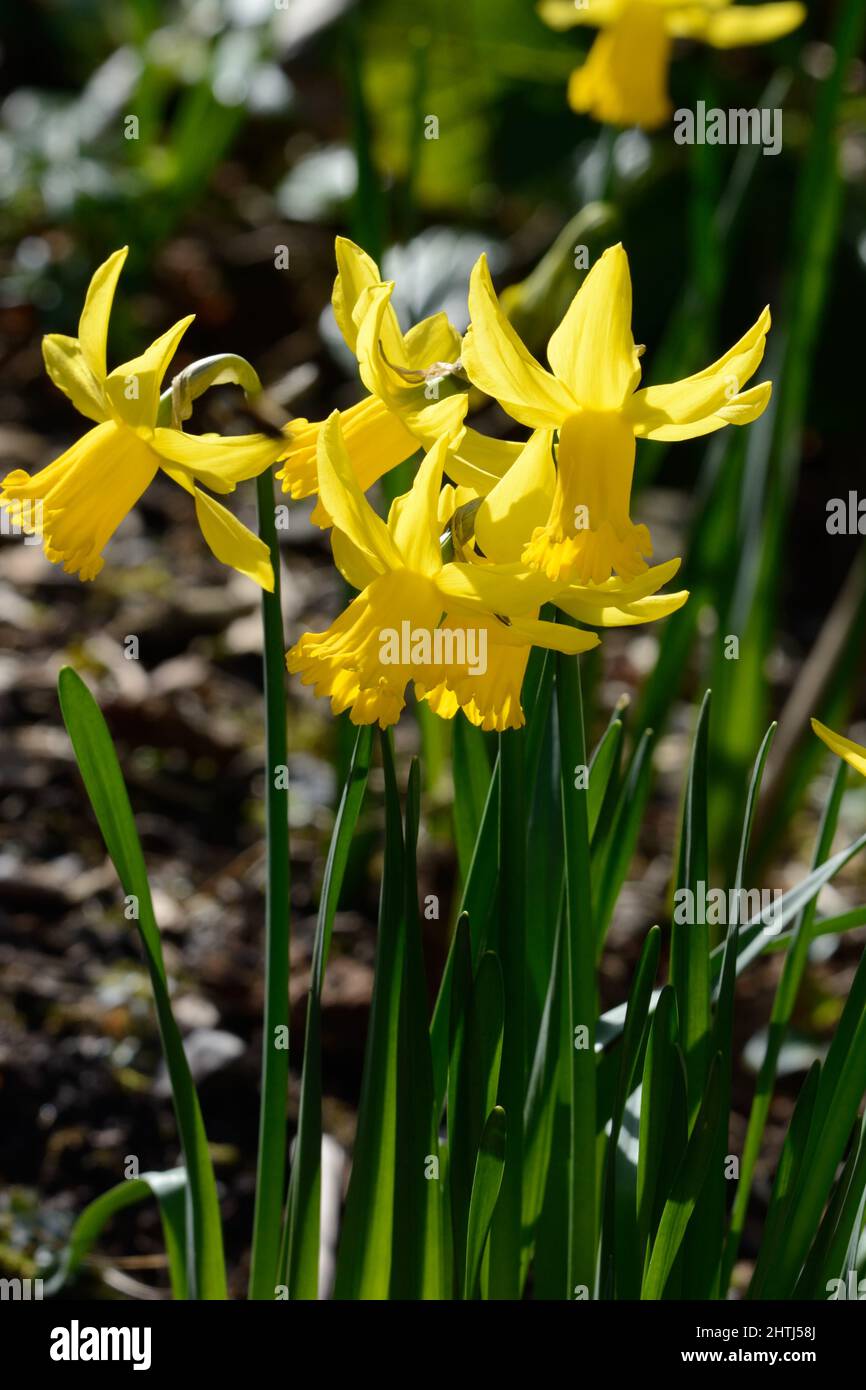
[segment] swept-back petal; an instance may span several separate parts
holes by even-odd
[[[564,385],[542,367],[529,352],[506,317],[495,294],[486,256],[482,255],[473,269],[470,282],[469,303],[471,322],[463,343],[462,360],[470,380],[480,389],[497,400],[514,419],[532,428],[558,428],[566,418],[578,408],[578,402]]]
[[[103,423],[108,413],[101,381],[96,378],[85,360],[79,340],[61,334],[48,334],[42,340],[43,357],[47,373],[55,385],[70,399],[77,410],[87,418],[97,423]]]
[[[335,248],[338,271],[332,294],[332,307],[337,324],[350,350],[355,353],[358,326],[355,320],[355,311],[363,291],[382,282],[379,268],[369,255],[347,237],[336,237]]]
[[[806,9],[803,4],[782,0],[782,2],[747,6],[730,6],[709,15],[706,28],[699,36],[714,47],[727,48],[773,41],[793,31],[802,24],[806,16]]]
[[[128,254],[128,247],[123,247],[111,255],[96,271],[91,279],[79,323],[79,340],[83,358],[97,382],[103,382],[107,373],[107,338],[110,315],[118,279]]]
[[[866,748],[847,738],[836,733],[816,719],[812,717],[811,724],[813,731],[826,745],[832,752],[844,760],[861,775],[866,776]]]
[[[267,592],[274,592],[274,576],[269,550],[263,541],[242,524],[233,514],[199,488],[195,488],[195,505],[198,522],[205,540],[214,555],[219,561],[251,579]]]
[[[766,336],[772,323],[768,306],[746,334],[722,357],[701,372],[675,383],[647,387],[635,393],[627,405],[627,414],[638,436],[652,438],[686,438],[720,428],[714,417],[721,416],[723,423],[746,423],[764,408],[770,393],[752,394],[749,400],[740,395],[741,388],[757,369],[764,355]],[[674,436],[663,432],[679,426],[702,426]],[[738,418],[736,410],[727,414],[732,408],[746,406],[747,419]],[[755,414],[747,414],[753,405]]]
[[[451,562],[443,567],[435,579],[436,586],[443,598],[470,608],[481,608],[489,612],[509,615],[525,614],[536,610],[553,596],[559,586],[552,583],[542,572],[517,564],[505,565],[459,562]]]
[[[488,559],[500,563],[517,562],[535,529],[545,525],[549,518],[556,480],[556,473],[552,452],[553,432],[540,430],[535,432],[511,467],[481,502],[475,517],[475,536],[480,549]]]
[[[401,557],[384,522],[374,511],[364,496],[346,450],[341,431],[339,412],[335,411],[321,427],[318,440],[317,464],[320,498],[334,524],[351,539],[378,573],[402,567]]]
[[[524,444],[485,436],[467,426],[465,432],[451,448],[446,465],[446,472],[458,485],[471,488],[479,495],[486,495],[515,462],[523,450]]]
[[[566,383],[571,393],[583,408],[602,411],[619,409],[634,390],[640,378],[640,364],[632,333],[632,289],[627,255],[622,244],[607,249],[590,271],[548,344],[549,361],[557,377]]]
[[[684,605],[689,596],[689,591],[678,591],[673,594],[650,596],[631,602],[612,602],[608,605],[600,606],[571,596],[559,595],[554,601],[556,605],[571,616],[585,623],[603,627],[628,626],[659,620],[676,611]]]
[[[438,501],[448,441],[444,436],[428,452],[419,467],[410,491],[394,500],[388,516],[388,530],[407,568],[416,573],[433,576],[442,566],[439,538]]]
[[[106,389],[115,417],[133,429],[152,430],[156,424],[162,380],[185,332],[195,318],[193,314],[179,321],[157,339],[144,353],[114,369],[107,378]]]
[[[215,492],[223,494],[233,491],[238,483],[258,476],[274,463],[286,450],[286,441],[258,434],[241,436],[193,435],[171,428],[157,428],[153,433],[152,445],[160,456],[182,467],[193,477]]]

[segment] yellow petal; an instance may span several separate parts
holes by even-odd
[[[222,494],[231,492],[238,483],[257,477],[281,457],[286,448],[286,440],[257,434],[241,436],[193,435],[171,428],[157,428],[153,433],[152,445],[160,456],[182,467],[194,478],[212,490]]]
[[[368,395],[361,401],[340,413],[341,428],[345,445],[362,492],[366,492],[379,478],[418,451],[419,443],[407,430],[400,419],[376,396]],[[319,434],[323,423],[296,419],[287,426],[281,468],[275,473],[284,490],[296,499],[312,495],[318,488],[316,459]],[[324,526],[331,524],[321,503],[313,517],[317,524]]]
[[[484,498],[475,516],[475,538],[486,558],[498,563],[517,562],[536,528],[545,525],[549,517],[556,480],[552,451],[552,432],[539,430],[534,433],[511,468]]]
[[[441,364],[442,359],[433,355],[428,362],[423,359],[424,337],[418,337],[411,355],[401,335],[394,337],[393,326],[396,322],[390,302],[393,284],[384,284],[365,292],[363,316],[360,323],[356,346],[360,374],[365,387],[399,417],[407,430],[428,448],[444,433],[455,440],[463,429],[462,423],[468,406],[468,392],[460,379],[448,374],[423,379],[420,374]],[[430,352],[442,346],[434,341],[438,330],[434,330],[430,340]],[[452,341],[448,351],[453,351],[456,345]]]
[[[351,539],[378,573],[402,566],[401,558],[385,523],[374,511],[364,496],[346,450],[341,431],[339,412],[334,411],[319,431],[317,461],[320,498],[333,523]]]
[[[361,248],[347,238],[338,237],[334,243],[338,270],[332,293],[332,306],[337,324],[350,350],[354,353],[356,348],[357,328],[354,315],[359,300],[364,290],[382,283],[378,266]]]
[[[408,330],[404,338],[404,347],[410,368],[423,369],[438,363],[456,363],[460,356],[463,337],[451,323],[443,311],[421,321]]]
[[[679,591],[672,594],[647,597],[631,602],[616,602],[602,606],[570,596],[558,595],[554,601],[556,606],[580,621],[602,627],[628,626],[660,620],[682,607],[689,597],[689,591]]]
[[[184,334],[195,318],[192,314],[177,323],[152,344],[144,353],[113,370],[107,378],[106,389],[115,416],[132,429],[151,430],[155,427],[163,378]]]
[[[574,111],[591,114],[598,120],[612,125],[627,126],[637,125],[649,130],[662,125],[669,118],[672,108],[667,93],[667,78],[672,43],[661,8],[654,4],[632,2],[624,8],[621,15],[597,36],[584,64],[572,73],[568,89],[568,101]]]
[[[802,24],[806,16],[806,9],[804,4],[785,2],[749,6],[731,6],[709,16],[705,31],[699,36],[716,48],[727,48],[772,41],[793,31]]]
[[[372,565],[364,552],[343,532],[333,527],[330,532],[330,541],[335,565],[351,587],[359,591],[365,589],[381,572]]]
[[[112,535],[156,475],[160,459],[136,434],[111,420],[94,427],[59,458],[32,477],[20,469],[6,476],[0,490],[0,504],[25,531],[42,536],[46,558],[86,581],[94,578],[103,567],[102,553]]]
[[[812,717],[811,726],[816,735],[823,741],[832,752],[844,760],[861,775],[866,776],[866,748],[849,739],[838,734]]]
[[[769,398],[769,384],[764,384],[740,395],[742,386],[756,371],[764,355],[766,336],[772,323],[769,308],[765,308],[752,328],[723,356],[704,370],[679,382],[649,387],[635,393],[627,405],[627,413],[637,436],[658,439],[689,438],[708,433],[727,423],[744,424],[761,413]]]
[[[108,413],[102,386],[93,374],[84,357],[79,340],[60,334],[45,335],[42,341],[43,358],[48,375],[56,386],[68,396],[77,410],[87,418],[97,423],[104,422]]]
[[[446,464],[446,472],[458,485],[470,488],[481,496],[486,495],[514,464],[524,449],[523,443],[491,438],[468,427],[458,441],[451,446]]]
[[[267,592],[274,592],[274,577],[269,550],[262,540],[245,527],[232,513],[196,487],[195,492],[196,514],[203,536],[212,552],[219,561],[251,579]]]
[[[471,322],[463,343],[462,361],[471,381],[481,390],[496,399],[513,418],[531,428],[558,428],[567,417],[577,409],[577,402],[565,386],[543,368],[531,355],[507,319],[495,295],[486,256],[481,255],[471,274],[469,298]]]
[[[96,381],[102,383],[107,375],[107,338],[110,315],[118,279],[128,254],[128,248],[124,247],[114,253],[97,269],[90,282],[79,324],[79,340],[83,357]]]
[[[632,289],[627,256],[621,243],[607,249],[592,268],[575,296],[565,316],[548,343],[548,356],[555,375],[566,383],[571,393],[583,408],[602,411],[619,409],[634,390],[640,378],[640,365],[631,329],[632,307]]]
[[[483,608],[489,613],[501,613],[511,616],[536,610],[553,596],[558,588],[541,572],[522,565],[495,565],[478,563],[452,562],[443,567],[435,579],[436,587],[445,599],[469,608]]]
[[[448,440],[443,436],[426,455],[419,468],[409,493],[395,499],[389,512],[388,529],[407,569],[419,574],[434,575],[442,566],[439,538],[438,501]]]

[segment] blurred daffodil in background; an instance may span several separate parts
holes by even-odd
[[[753,5],[736,5],[724,0],[603,0],[545,0],[537,7],[544,22],[561,31],[581,24],[601,29],[584,63],[571,74],[567,99],[575,112],[590,114],[602,123],[651,129],[662,125],[671,115],[672,108],[668,93],[668,72],[674,38],[696,39],[717,48],[730,48],[772,41],[793,31],[804,21],[806,6],[793,0]]]
[[[47,559],[84,580],[91,580],[103,570],[105,545],[161,469],[194,498],[197,518],[207,544],[218,559],[271,591],[274,581],[268,548],[199,485],[219,493],[230,493],[239,482],[258,476],[275,462],[286,444],[260,435],[230,437],[189,435],[171,424],[171,401],[160,402],[161,382],[193,316],[180,320],[138,357],[107,371],[107,341],[110,315],[118,279],[127,255],[127,247],[111,255],[93,275],[80,319],[78,338],[49,333],[43,340],[44,364],[53,382],[95,426],[51,464],[33,476],[20,469],[7,474],[0,488],[0,504],[23,532],[41,536]]]
[[[496,487],[498,509],[511,512],[513,537],[532,515],[535,524],[525,538],[521,560],[545,571],[552,580],[602,584],[614,574],[627,581],[645,572],[653,548],[647,528],[630,521],[630,504],[636,437],[672,441],[705,435],[730,424],[745,425],[763,413],[772,391],[769,382],[742,390],[762,360],[771,315],[766,308],[751,329],[725,355],[699,373],[675,383],[639,389],[641,350],[631,337],[632,289],[627,256],[621,244],[608,249],[593,267],[548,343],[549,372],[531,355],[507,319],[497,299],[484,255],[472,272],[469,300],[471,323],[463,345],[463,362],[471,381],[523,425],[546,432],[550,445],[523,455],[520,469],[511,468]]]

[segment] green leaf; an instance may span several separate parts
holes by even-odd
[[[766,1048],[759,1072],[749,1118],[727,1242],[723,1277],[726,1285],[734,1265],[751,1192],[754,1171],[758,1160],[777,1074],[779,1059],[806,967],[818,894],[817,890],[796,915],[788,954],[784,963],[772,1006]],[[825,863],[835,836],[846,777],[846,764],[840,763],[825,807],[813,857],[813,872]]]
[[[640,1065],[646,1038],[653,984],[658,969],[661,935],[659,927],[654,925],[647,935],[629,995],[620,1056],[620,1069],[608,1143],[604,1179],[603,1216],[600,1270],[600,1296],[609,1300],[617,1296],[616,1241],[616,1162],[621,1128],[628,1098]],[[626,1286],[627,1274],[624,1270],[620,1272],[620,1296],[628,1297],[632,1291]],[[642,1270],[638,1270],[638,1288]]]
[[[335,1280],[336,1299],[383,1300],[389,1297],[393,1245],[399,1060],[400,1008],[403,981],[406,909],[402,823],[390,737],[382,733],[381,744],[385,778],[386,829],[374,981],[351,1177],[347,1196]]]
[[[449,1164],[454,1257],[457,1270],[463,1270],[468,1226],[470,1200],[477,1154],[484,1126],[495,1103],[499,1081],[503,1040],[505,1002],[502,972],[498,959],[492,952],[485,952],[465,1003],[465,1020],[459,1053],[455,1060],[457,1075],[450,1104],[448,1120]]]
[[[709,1061],[711,995],[710,990],[710,934],[706,922],[678,924],[675,920],[671,927],[670,978],[676,992],[681,1040],[686,1062],[690,1122],[696,1116],[706,1084]],[[691,891],[695,902],[698,896],[697,884],[708,882],[707,755],[710,691],[704,696],[698,716],[689,768],[683,817],[677,885],[679,889]]]
[[[432,1160],[438,1160],[437,1140],[438,1112],[434,1112],[432,1062],[428,1024],[428,993],[424,967],[419,911],[416,850],[420,818],[420,775],[417,760],[413,760],[409,774],[404,835],[405,931],[399,1026],[394,1238],[390,1295],[391,1299],[437,1299],[443,1296],[440,1194],[442,1186],[439,1174],[428,1169]]]
[[[587,789],[575,788],[574,768],[586,765],[583,713],[578,657],[557,656],[556,687],[561,763],[561,786],[566,873],[565,949],[563,953],[564,984],[563,995],[568,1034],[570,1134],[569,1145],[569,1242],[567,1291],[585,1287],[591,1296],[595,1288],[598,1229],[597,1193],[595,1024],[597,1015],[596,938],[593,924]]]
[[[800,1174],[791,1198],[790,1211],[777,1254],[754,1295],[766,1298],[788,1297],[794,1288],[811,1241],[819,1225],[822,1211],[829,1196],[838,1165],[842,1160],[866,1087],[866,957],[865,953],[861,959],[820,1076],[814,1114]]]
[[[150,978],[187,1175],[187,1278],[190,1298],[219,1300],[227,1298],[221,1226],[215,1179],[197,1094],[171,1007],[169,989],[144,860],[120,766],[106,723],[90,692],[76,672],[66,666],[60,673],[58,687],[62,713],[90,802],[125,895],[137,902],[137,925]]]
[[[688,1140],[685,1067],[677,1041],[678,1031],[675,994],[671,985],[665,985],[660,993],[650,1029],[642,1079],[637,1186],[637,1253],[643,1270],[650,1245],[656,1233],[664,1202],[665,1173],[675,1172],[685,1152]]]
[[[716,1058],[712,1065],[706,1090],[682,1161],[674,1176],[661,1218],[641,1293],[641,1299],[656,1300],[661,1298],[707,1176],[714,1153],[719,1122],[721,1093],[719,1062]]]
[[[482,1259],[500,1194],[506,1159],[507,1128],[505,1111],[497,1106],[490,1113],[484,1126],[479,1146],[472,1188],[469,1212],[463,1297],[468,1300],[474,1297],[477,1290]]]
[[[123,1181],[87,1205],[76,1220],[56,1271],[46,1283],[45,1294],[51,1298],[72,1280],[106,1225],[116,1213],[151,1196],[158,1201],[166,1247],[173,1299],[182,1301],[188,1297],[185,1261],[186,1238],[185,1223],[186,1199],[186,1172],[183,1167],[163,1172],[150,1172]]]
[[[291,1299],[318,1299],[320,1230],[322,1116],[321,1027],[321,996],[330,948],[332,930],[355,829],[366,790],[372,746],[372,728],[359,728],[330,842],[322,886],[316,926],[306,1021],[298,1123],[286,1216],[286,1244],[281,1263]]]
[[[452,762],[454,785],[453,811],[456,848],[461,879],[465,882],[469,871],[492,775],[484,734],[464,718],[454,718],[453,729]]]

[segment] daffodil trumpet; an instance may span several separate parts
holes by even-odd
[[[105,546],[160,469],[194,499],[197,518],[205,540],[217,559],[270,590],[274,581],[267,547],[209,494],[230,494],[239,482],[257,477],[278,459],[286,442],[259,434],[230,437],[185,434],[160,393],[162,382],[192,317],[181,319],[140,356],[108,371],[106,358],[109,320],[117,282],[127,255],[126,247],[115,253],[93,274],[75,338],[50,333],[43,339],[43,354],[48,376],[94,426],[54,462],[32,476],[20,469],[7,474],[0,488],[0,503],[14,523],[30,533],[38,526],[47,559],[84,580],[93,580],[103,568]],[[257,389],[258,379],[248,363],[241,371],[235,367],[220,367],[247,388]],[[205,389],[206,368],[198,388]]]

